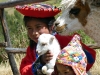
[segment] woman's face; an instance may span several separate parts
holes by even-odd
[[[49,34],[50,32],[46,24],[37,20],[31,20],[27,22],[26,26],[29,38],[33,40],[33,41],[37,43],[38,42],[38,38],[42,33],[46,33]]]
[[[56,64],[57,69],[59,73],[59,75],[76,75],[73,70],[70,66],[66,66],[61,64]]]

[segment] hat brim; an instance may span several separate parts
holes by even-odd
[[[34,8],[24,7],[23,9],[23,6],[19,6],[19,5],[15,7],[16,9],[17,10],[22,14],[25,16],[36,17],[43,18],[48,17],[52,17],[58,14],[61,10],[58,8],[53,9],[51,8],[46,9],[42,8],[37,9],[39,8]]]

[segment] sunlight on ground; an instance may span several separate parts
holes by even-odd
[[[7,59],[6,63],[1,63],[0,66],[0,75],[13,75],[12,70],[11,72],[11,68],[9,64],[9,61]],[[15,57],[16,61],[15,59],[17,66],[18,70],[21,62],[21,59],[26,55],[24,54],[15,54]]]
[[[100,75],[100,50],[96,50],[97,55],[96,53],[96,59],[95,63],[92,68],[91,71],[92,74],[95,75]]]
[[[11,68],[7,60],[6,64],[2,63],[0,65],[0,75],[13,75],[11,69]]]

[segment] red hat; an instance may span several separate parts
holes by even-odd
[[[33,3],[35,4],[27,5],[21,5],[23,6],[19,5],[18,5],[15,7],[16,9],[17,10],[22,14],[25,16],[36,17],[43,18],[48,17],[52,17],[59,13],[61,10],[58,8],[54,8],[53,6],[45,4],[39,3]]]

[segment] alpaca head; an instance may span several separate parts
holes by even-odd
[[[36,51],[38,54],[39,55],[41,55],[47,52],[50,48],[52,43],[53,43],[54,37],[53,35],[49,34],[41,34],[38,39],[38,41]]]
[[[62,0],[61,4],[62,8],[62,13],[61,14],[57,19],[54,24],[55,25],[55,29],[58,33],[65,34],[69,34],[71,32],[81,29],[83,29],[87,22],[87,16],[89,15],[90,11],[90,6],[88,6],[92,3],[89,3],[93,1],[91,0]]]

